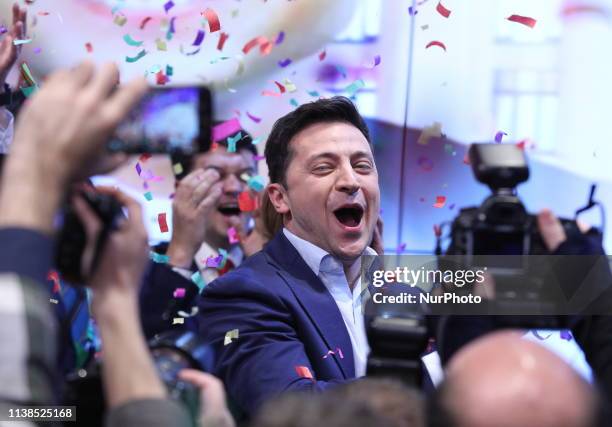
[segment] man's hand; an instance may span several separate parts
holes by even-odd
[[[21,51],[22,45],[14,46],[14,40],[25,39],[26,35],[26,28],[27,12],[25,8],[22,9],[16,2],[12,9],[12,27],[10,28],[0,44],[0,87],[4,84],[9,73],[16,62]]]
[[[142,97],[146,91],[146,80],[140,79],[117,89],[118,71],[114,64],[106,64],[97,73],[92,63],[83,63],[74,69],[56,72],[45,83],[42,89],[26,102],[18,118],[12,151],[4,168],[0,198],[0,225],[35,229],[50,234],[53,230],[53,217],[69,181],[77,177],[88,176],[105,152],[105,145],[111,133],[130,110]]]
[[[167,252],[171,265],[183,268],[190,268],[193,262],[194,256],[204,240],[205,228],[205,222],[211,209],[215,209],[217,203],[222,193],[222,184],[219,180],[219,173],[215,170],[210,169],[205,171],[197,168],[180,181],[173,200],[173,235]]]
[[[189,369],[185,369],[179,372],[180,379],[188,382],[199,388],[200,392],[200,413],[199,426],[204,427],[234,427],[235,423],[226,405],[225,391],[222,382],[212,375],[197,370]]]

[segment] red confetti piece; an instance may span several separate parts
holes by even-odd
[[[436,46],[440,47],[445,51],[447,50],[445,44],[439,41],[431,41],[426,45],[426,49],[432,47],[432,46]]]
[[[246,113],[249,118],[256,123],[260,123],[262,119],[251,114],[247,111],[247,113]]]
[[[320,61],[323,61],[325,59],[326,55],[326,51],[324,49],[318,56]]]
[[[217,45],[217,49],[220,51],[222,51],[225,43],[229,37],[229,36],[227,33],[223,32],[220,35],[220,37]]]
[[[269,44],[268,38],[261,36],[252,39],[244,45],[243,49],[242,50],[245,55],[249,53],[252,49],[259,45],[261,46],[260,49],[263,50],[263,45],[268,44]]]
[[[514,14],[507,18],[507,20],[514,22],[516,22],[529,27],[534,28],[537,22],[537,20],[530,17],[523,16]]]
[[[58,272],[54,270],[50,270],[47,275],[47,280],[51,280],[54,284],[53,288],[52,293],[57,293],[61,292],[61,287]]]
[[[308,367],[304,366],[296,366],[295,369],[297,374],[302,378],[310,379],[313,380],[314,378]]]
[[[281,95],[283,92],[284,94],[286,90],[284,86],[280,83],[278,81],[274,81],[274,82],[277,86],[279,88]]]
[[[158,214],[158,222],[160,229],[161,232],[164,233],[168,232],[169,230],[166,218],[166,213],[162,213]]]
[[[167,76],[162,72],[164,71],[158,71],[160,72],[156,73],[156,84],[161,85],[165,85],[169,80]]]
[[[442,233],[441,225],[435,224],[433,226],[434,235],[437,237],[441,237]]]
[[[141,21],[141,22],[139,26],[140,30],[143,30],[149,21],[150,22],[153,18],[150,16],[146,17]]]
[[[47,16],[51,13],[44,11],[40,11],[42,12],[38,12],[37,15],[42,16]]]
[[[145,162],[152,157],[152,155],[148,153],[144,153],[140,155],[139,160],[139,161],[144,163]]]
[[[249,212],[253,211],[257,209],[257,199],[252,197],[248,191],[245,191],[239,194],[238,199],[239,208],[241,212]]]
[[[450,10],[443,6],[441,2],[439,2],[436,8],[437,12],[444,17],[447,18],[450,16],[451,12]]]
[[[91,43],[89,42],[88,41],[85,45],[85,47],[88,53],[92,53],[93,51],[93,47]]]
[[[264,90],[263,92],[262,90],[262,96],[280,97],[281,95],[280,93],[274,92],[268,90]]]
[[[209,8],[207,8],[202,14],[207,20],[209,24],[209,29],[210,33],[212,33],[220,30],[221,28],[219,18],[217,14],[213,9]]]
[[[446,196],[437,196],[436,199],[436,201],[433,205],[434,208],[443,208],[446,202]]]

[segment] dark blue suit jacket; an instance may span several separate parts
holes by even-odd
[[[313,272],[281,231],[258,253],[250,257],[238,268],[215,280],[205,288],[200,298],[198,319],[199,333],[215,347],[217,358],[214,373],[224,381],[229,395],[247,414],[252,414],[262,402],[276,394],[290,390],[323,390],[335,384],[345,382],[355,377],[354,359],[351,342],[339,309],[325,286]],[[239,329],[239,338],[228,345],[223,344],[227,331]],[[300,366],[307,367],[316,381],[301,377],[295,369]],[[342,349],[343,358],[337,353],[324,358],[329,350]]]

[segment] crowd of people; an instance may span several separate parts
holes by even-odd
[[[351,101],[340,96],[307,103],[277,120],[266,142],[265,155],[270,183],[258,194],[255,209],[243,210],[238,195],[251,191],[244,176],[257,175],[257,151],[247,133],[231,151],[225,140],[215,141],[214,149],[193,156],[172,200],[173,233],[169,244],[149,248],[140,203],[116,188],[91,188],[87,181],[93,175],[110,172],[128,159],[125,155],[109,154],[105,147],[113,131],[148,90],[144,78],[119,86],[119,72],[113,63],[98,67],[86,62],[71,69],[56,71],[45,80],[38,91],[15,110],[9,95],[0,112],[0,141],[4,150],[0,186],[0,423],[18,421],[35,424],[41,419],[9,419],[7,414],[14,408],[66,404],[66,377],[94,363],[100,364],[104,406],[104,426],[172,426],[229,427],[250,424],[257,427],[373,426],[408,427],[438,426],[479,427],[491,426],[592,427],[606,424],[612,387],[612,324],[606,316],[585,316],[572,320],[572,330],[595,374],[593,385],[584,380],[560,358],[538,344],[524,340],[518,331],[497,331],[489,322],[467,316],[446,319],[446,347],[440,350],[445,379],[435,387],[424,370],[423,388],[405,384],[396,379],[368,377],[367,364],[370,350],[362,308],[361,255],[383,254],[378,175],[367,125]],[[199,391],[195,418],[186,404],[169,392],[147,342],[170,331],[193,334],[214,357],[208,372],[188,367],[177,372],[177,380]],[[61,293],[50,284],[55,265],[57,217],[68,202],[81,221],[87,241],[81,257],[84,283],[62,283]],[[538,227],[550,254],[604,251],[568,239],[558,219],[548,210],[538,214]],[[106,238],[98,256],[92,255],[104,224],[79,190],[83,188],[118,200],[126,214]],[[17,62],[20,47],[12,42],[25,34],[26,11],[15,5],[12,26],[0,45],[0,85]],[[237,231],[236,242],[227,241],[230,227]]]

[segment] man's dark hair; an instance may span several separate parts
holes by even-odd
[[[265,149],[265,156],[269,172],[270,183],[280,183],[286,186],[286,173],[293,154],[290,145],[291,140],[301,131],[314,124],[324,122],[343,122],[353,125],[359,130],[371,144],[368,127],[352,102],[346,97],[337,96],[329,99],[322,99],[309,103],[304,104],[276,121],[268,138]]]

